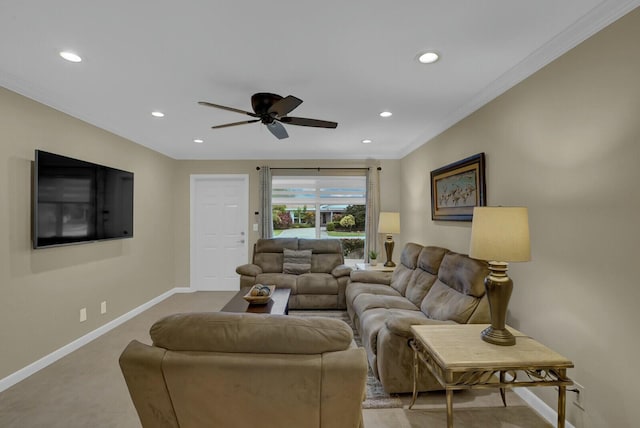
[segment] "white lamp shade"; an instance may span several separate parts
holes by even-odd
[[[378,228],[378,233],[385,234],[395,234],[400,233],[400,212],[380,212]]]
[[[489,261],[514,262],[530,261],[530,242],[528,218],[528,211],[526,207],[474,207],[473,216],[469,257]]]

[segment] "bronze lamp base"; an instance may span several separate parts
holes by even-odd
[[[508,269],[508,264],[504,262],[489,261],[489,268],[490,272],[484,281],[490,310],[491,322],[491,326],[482,331],[481,338],[485,341],[496,345],[507,346],[515,345],[516,341],[514,336],[506,329],[506,316],[508,304],[513,288],[513,283],[506,273]]]
[[[384,244],[387,260],[384,264],[385,267],[394,267],[397,265],[392,261],[392,257],[394,246],[394,242],[391,235],[389,234]]]

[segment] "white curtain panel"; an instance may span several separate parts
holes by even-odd
[[[273,238],[272,206],[271,202],[272,198],[272,178],[271,169],[267,166],[261,166],[259,171],[260,187],[260,238]]]
[[[367,176],[366,214],[365,235],[366,235],[364,251],[364,258],[366,262],[369,262],[369,251],[375,250],[380,254],[380,248],[378,242],[378,235],[377,231],[378,227],[378,221],[380,209],[380,194],[379,171],[377,167],[370,167]]]

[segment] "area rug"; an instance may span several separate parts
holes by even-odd
[[[367,383],[366,388],[366,398],[362,405],[362,409],[403,408],[403,403],[397,394],[389,394],[385,392],[381,383],[374,375],[370,367],[368,367]],[[332,310],[291,310],[288,315],[302,316],[319,316],[339,319],[345,322],[350,326],[354,333],[354,340],[358,346],[362,346],[361,338],[358,332],[354,327],[346,311]]]

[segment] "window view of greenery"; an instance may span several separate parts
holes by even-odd
[[[330,177],[326,176],[312,177],[281,177],[273,177],[272,185],[273,237],[288,237],[330,239],[342,239],[345,258],[359,260],[363,258],[366,210],[365,202],[366,188],[366,178],[362,176]]]

